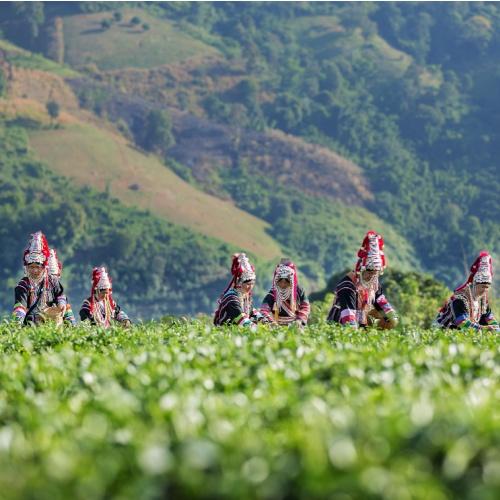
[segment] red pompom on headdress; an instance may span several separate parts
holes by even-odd
[[[493,272],[492,259],[490,255],[487,251],[481,251],[477,258],[475,260],[470,269],[470,272],[466,282],[456,289],[455,291],[460,291],[468,285],[474,283],[486,283],[491,284],[493,279]]]
[[[386,258],[383,250],[384,246],[384,241],[381,235],[378,234],[374,231],[368,231],[357,254],[358,260],[356,264],[355,271],[358,273],[365,270],[377,270],[382,274],[386,266]]]
[[[116,307],[112,295],[112,281],[107,272],[105,267],[95,267],[92,272],[92,284],[91,293],[90,308],[92,313],[94,311],[94,307],[96,290],[101,289],[109,289],[109,300],[112,310]]]
[[[47,240],[44,234],[40,230],[32,235],[23,255],[23,261],[25,266],[34,263],[40,264],[46,267],[48,263],[48,259],[50,254],[49,247]]]

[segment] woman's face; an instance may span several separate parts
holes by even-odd
[[[36,263],[32,263],[27,266],[28,273],[31,278],[36,279],[40,278],[43,275],[44,271],[44,266],[40,264]]]
[[[369,283],[373,280],[375,279],[379,272],[380,271],[372,270],[366,270],[362,271],[362,277],[364,282]]]
[[[99,301],[105,300],[103,299],[108,296],[110,291],[109,289],[98,289],[97,292],[97,297]]]
[[[474,285],[473,289],[473,293],[476,297],[480,297],[485,294],[490,287],[490,284],[484,283],[478,283]]]
[[[282,278],[277,281],[277,286],[281,289],[283,290],[288,288],[292,285],[291,284],[289,280],[285,278]]]
[[[255,282],[256,281],[251,280],[242,283],[241,288],[243,293],[246,294],[250,293],[254,286]]]

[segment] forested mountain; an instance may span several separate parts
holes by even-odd
[[[269,268],[276,249],[297,259],[310,284],[324,285],[329,275],[350,265],[364,230],[372,228],[382,231],[388,244],[389,261],[394,267],[424,269],[453,286],[475,254],[484,247],[499,255],[500,218],[498,152],[499,148],[500,8],[496,3],[470,2],[273,2],[4,2],[0,10],[4,134],[25,137],[33,157],[45,161],[44,175],[65,174],[75,190],[86,189],[75,173],[58,163],[57,142],[77,120],[119,133],[143,153],[156,156],[195,190],[202,191],[253,215],[272,241],[260,236],[260,265]],[[210,310],[230,248],[221,231],[208,240],[190,220],[155,211],[141,214],[154,224],[178,224],[175,234],[197,235],[211,256],[201,259],[210,270],[214,261],[217,273],[207,272],[215,286],[184,308],[180,305],[189,293],[178,295],[181,269],[175,279],[154,293],[174,311]],[[51,101],[59,106],[55,125],[22,111]],[[19,73],[19,67],[57,76],[63,83],[43,86],[41,78]],[[130,190],[115,191],[112,184],[108,191],[130,206]],[[86,265],[75,253],[67,253],[75,267]],[[121,280],[127,263],[115,260]],[[19,186],[28,181],[28,172],[16,176]],[[11,260],[3,272],[12,280]],[[134,287],[135,303],[140,308],[140,295]],[[234,218],[220,224],[238,227]],[[4,227],[3,244],[12,228]],[[192,250],[183,255],[187,267]],[[95,189],[106,191],[102,186],[88,182]],[[24,214],[14,214],[18,225]],[[5,200],[1,210],[11,210]],[[88,160],[81,168],[91,168]]]
[[[500,67],[496,62],[500,49],[500,10],[496,4],[477,2],[438,3],[332,3],[278,3],[266,8],[261,4],[218,4],[165,7],[174,18],[193,23],[225,39],[234,52],[243,54],[247,78],[232,88],[207,96],[203,102],[207,114],[213,118],[231,123],[235,106],[245,105],[248,126],[256,128],[274,127],[330,147],[361,165],[375,195],[370,208],[397,227],[413,244],[426,267],[451,283],[463,270],[449,271],[450,259],[464,263],[483,245],[497,252],[500,219],[498,154],[499,140],[498,78]],[[234,90],[240,90],[238,101],[234,102]]]

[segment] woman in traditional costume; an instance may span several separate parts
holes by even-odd
[[[488,299],[488,291],[492,283],[493,272],[492,269],[492,259],[488,252],[482,251],[471,266],[469,275],[467,281],[455,290],[453,294],[441,309],[436,319],[437,325],[443,328],[460,329],[472,328],[478,330],[488,330],[499,331],[499,325],[492,312]]]
[[[92,324],[106,328],[110,327],[113,322],[117,322],[127,327],[132,324],[128,316],[114,300],[112,290],[111,279],[106,271],[105,267],[95,267],[92,272],[92,281],[91,294],[89,298],[85,299],[80,310],[80,317],[82,321],[88,321]]]
[[[255,270],[245,253],[238,253],[233,255],[231,270],[232,279],[218,300],[218,306],[214,316],[214,325],[219,326],[232,324],[247,327],[255,328],[256,323],[263,317],[253,306],[252,290],[255,284],[256,277]]]
[[[354,327],[378,326],[383,329],[392,329],[397,325],[398,319],[395,311],[383,293],[379,278],[386,266],[386,259],[383,251],[384,243],[383,237],[373,231],[369,231],[366,235],[358,252],[358,259],[354,270],[346,275],[336,286],[334,302],[326,320]]]
[[[48,270],[49,276],[56,280],[61,281],[62,269],[62,264],[58,258],[57,252],[54,248],[50,248],[49,254],[48,265]],[[64,323],[72,326],[76,326],[76,320],[70,304],[65,295],[66,303],[65,310],[63,315],[63,319]]]
[[[261,306],[261,311],[266,321],[273,324],[282,325],[288,325],[295,324],[303,328],[307,323],[310,312],[310,304],[304,290],[299,284],[297,270],[295,265],[290,259],[282,259],[274,271],[272,288],[265,297]]]
[[[13,310],[13,316],[20,324],[31,325],[42,323],[50,319],[54,320],[58,324],[62,324],[64,314],[67,304],[62,285],[58,279],[51,276],[48,271],[48,264],[50,252],[46,238],[41,231],[32,234],[27,247],[24,252],[23,260],[25,275],[17,285],[15,289],[15,302]]]

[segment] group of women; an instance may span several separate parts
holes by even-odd
[[[307,325],[310,313],[310,304],[303,288],[299,285],[297,268],[291,260],[283,258],[275,268],[271,287],[258,309],[254,307],[252,293],[256,278],[255,268],[243,252],[233,255],[230,282],[219,298],[213,322],[217,326],[234,324],[254,329],[259,322],[279,326],[295,326],[302,328]],[[380,278],[386,266],[383,237],[373,231],[368,231],[358,252],[356,264],[353,270],[345,275],[336,286],[334,300],[327,317],[327,321],[355,328],[373,326],[385,329],[392,329],[399,323],[396,312],[383,293]],[[58,324],[76,325],[76,320],[61,283],[62,266],[55,250],[49,247],[46,237],[40,231],[32,235],[23,256],[25,275],[15,288],[14,319],[25,325],[35,325],[52,319]],[[447,328],[466,328],[499,330],[499,326],[493,315],[488,299],[488,291],[492,284],[492,258],[487,252],[481,252],[473,264],[466,282],[455,290],[439,312],[435,322],[436,326]],[[115,322],[129,327],[132,321],[113,298],[111,279],[105,267],[97,267],[92,270],[90,296],[84,300],[79,312],[81,320],[106,328]]]
[[[284,259],[277,266],[274,272],[271,290],[266,295],[259,309],[253,308],[252,291],[256,279],[255,270],[244,253],[234,255],[231,269],[232,279],[220,297],[214,319],[214,325],[236,324],[253,328],[260,322],[284,326],[297,325],[301,327],[306,325],[309,317],[310,305],[304,290],[298,283],[297,268],[290,260]],[[358,252],[356,264],[353,270],[345,275],[336,286],[334,300],[327,317],[327,321],[356,328],[374,326],[384,329],[393,329],[398,323],[398,318],[395,310],[383,293],[380,278],[386,266],[383,237],[373,231],[368,231]],[[466,328],[498,330],[499,326],[494,317],[488,301],[488,291],[492,283],[492,258],[487,252],[481,252],[472,266],[466,283],[458,287],[439,312],[435,322],[436,326],[446,328]]]
[[[58,324],[76,325],[76,321],[72,308],[65,294],[61,281],[62,265],[58,259],[55,249],[49,247],[46,237],[39,231],[32,235],[23,256],[25,275],[17,285],[15,289],[15,302],[13,310],[13,317],[19,322],[25,325],[36,325],[51,320]],[[90,296],[84,300],[80,310],[80,320],[104,327],[109,327],[114,321],[128,327],[131,323],[127,315],[113,299],[111,279],[104,267],[96,267],[92,271]]]

